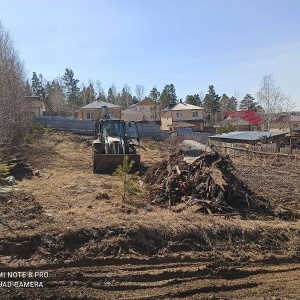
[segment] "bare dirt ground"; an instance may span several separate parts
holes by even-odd
[[[293,168],[275,167],[270,168],[257,161],[247,161],[240,158],[234,160],[235,172],[254,192],[268,199],[274,206],[281,210],[289,209],[293,214],[284,219],[272,216],[245,219],[238,216],[227,216],[205,215],[188,210],[178,213],[154,205],[151,212],[144,208],[151,197],[147,194],[132,198],[129,203],[122,203],[116,186],[121,182],[113,175],[93,174],[91,160],[92,155],[91,142],[93,138],[63,133],[54,133],[25,145],[19,152],[32,171],[39,170],[36,177],[28,172],[18,177],[17,191],[0,199],[0,277],[0,299],[300,299],[300,246],[299,197],[300,193],[299,174]],[[143,141],[144,150],[140,149],[141,159],[145,169],[167,156],[170,143],[159,144],[151,141]],[[44,287],[17,287],[18,281],[40,281]],[[25,272],[25,278],[7,278],[8,272]],[[44,277],[28,278],[29,272],[43,272]],[[11,281],[17,286],[1,287],[1,282]]]

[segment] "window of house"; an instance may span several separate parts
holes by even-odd
[[[151,115],[151,119],[154,119],[156,117],[153,115]]]
[[[192,112],[192,117],[198,117],[198,112],[196,111],[194,112]]]
[[[179,117],[177,118],[182,117],[182,113],[180,112],[181,113],[177,112],[176,115],[176,117]]]
[[[296,128],[298,128],[298,123],[293,123],[293,127]]]
[[[257,131],[257,126],[251,126],[251,131]]]
[[[87,113],[86,115],[87,119],[93,119],[93,113]]]

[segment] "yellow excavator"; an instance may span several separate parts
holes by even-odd
[[[136,154],[136,149],[139,145],[139,135],[136,123],[133,121],[126,122],[123,120],[113,118],[105,106],[101,108],[101,112],[99,117],[95,123],[95,138],[93,142],[93,173],[112,173],[118,166],[123,164],[124,157],[127,156],[129,162],[133,161],[133,165],[131,172],[139,171],[140,161],[140,155]]]

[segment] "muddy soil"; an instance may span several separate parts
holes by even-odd
[[[121,183],[116,177],[109,175],[93,174],[91,160],[91,138],[69,134],[55,133],[25,146],[20,150],[25,162],[30,165],[32,170],[39,170],[39,176],[18,177],[17,191],[0,199],[0,295],[0,299],[284,299],[300,299],[300,223],[296,217],[287,219],[267,215],[262,218],[244,219],[239,215],[224,216],[204,215],[188,209],[179,213],[156,206],[147,207],[149,197],[147,193],[127,199],[127,203],[122,203],[116,186]],[[244,161],[234,161],[235,172],[253,191],[282,209],[299,210],[298,174],[279,168],[270,170]],[[169,153],[162,147],[158,148],[155,143],[147,140],[139,151],[145,169],[162,160]],[[7,278],[8,272],[24,272],[24,277]],[[2,282],[13,282],[11,287],[4,287]],[[35,277],[28,278],[29,273],[41,272]],[[36,287],[23,287],[30,283]]]

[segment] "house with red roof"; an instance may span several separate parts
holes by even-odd
[[[261,117],[256,111],[252,110],[249,110],[245,111],[233,111],[226,114],[225,120],[220,123],[231,123],[235,126],[237,131],[262,131],[263,129],[263,121]]]

